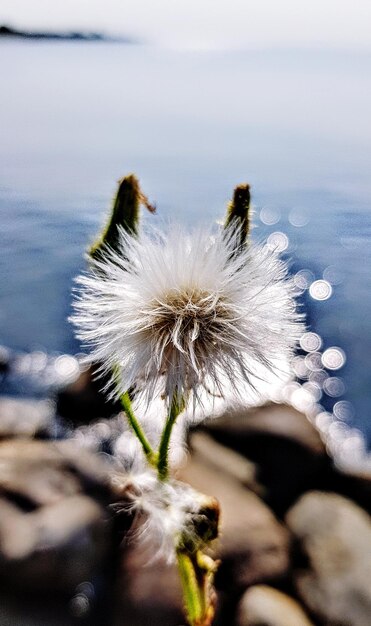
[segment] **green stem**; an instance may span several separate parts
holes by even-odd
[[[136,436],[140,442],[142,446],[144,452],[150,464],[156,467],[157,465],[157,455],[153,450],[142,428],[133,411],[129,394],[130,393],[126,392],[120,396],[121,404],[125,412],[129,422]]]
[[[182,398],[179,402],[173,398],[170,405],[169,415],[168,415],[164,429],[162,433],[158,454],[158,464],[157,462],[158,473],[160,480],[166,480],[168,476],[168,457],[171,434],[178,415],[184,410],[185,406],[184,400]]]
[[[191,626],[195,626],[200,623],[204,612],[203,602],[198,580],[194,565],[190,556],[185,551],[177,551],[177,563],[182,586],[184,602],[188,620]]]

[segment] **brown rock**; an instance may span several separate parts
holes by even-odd
[[[238,607],[237,615],[236,626],[313,626],[313,624],[306,615],[303,609],[297,602],[287,595],[271,587],[264,585],[256,585],[248,589],[243,595]]]
[[[328,488],[354,501],[371,514],[371,473],[366,467],[363,471],[354,469],[342,470],[334,466],[334,470],[331,476],[331,482]]]
[[[22,507],[31,509],[54,502],[63,498],[86,490],[90,493],[95,494],[100,492],[108,498],[107,479],[107,468],[98,457],[86,451],[82,450],[75,444],[69,441],[55,442],[20,440],[0,441],[0,490],[5,492],[8,498],[22,498]]]
[[[179,575],[176,566],[160,558],[153,560],[153,550],[148,543],[145,547],[138,541],[129,545],[124,554],[122,575],[119,582],[117,598],[116,617],[115,625],[120,626],[125,623],[135,626],[177,626],[184,623],[183,603]]]
[[[217,544],[217,555],[223,560],[218,575],[219,585],[234,592],[251,584],[280,578],[286,574],[289,566],[288,545],[289,541],[287,531],[277,520],[272,512],[257,495],[245,488],[233,478],[221,471],[217,472],[212,465],[207,463],[196,453],[189,460],[187,466],[180,472],[180,478],[201,492],[216,497],[221,507],[220,539]]]
[[[287,516],[287,523],[299,543],[308,563],[307,567],[297,570],[295,578],[299,594],[307,606],[324,620],[326,624],[336,624],[336,626],[369,626],[371,613],[371,520],[369,515],[352,502],[336,494],[310,492],[302,497],[289,512]]]
[[[257,469],[256,465],[235,451],[219,443],[205,432],[200,431],[196,431],[192,433],[190,440],[190,447],[195,454],[199,455],[200,460],[211,466],[217,472],[223,472],[243,485],[248,487],[253,491],[258,493],[262,491],[262,487],[258,484],[256,479]]]
[[[305,491],[321,486],[331,470],[332,463],[316,430],[304,415],[287,405],[271,404],[252,410],[230,411],[222,417],[209,421],[206,425],[208,432],[221,443],[239,452],[258,466],[257,480],[265,488],[264,497],[268,504],[280,515]]]
[[[19,437],[25,437],[30,438],[41,435],[48,434],[52,429],[54,421],[54,408],[52,403],[46,400],[23,399],[8,397],[2,397],[0,400],[0,438]]]
[[[121,406],[119,402],[109,401],[101,390],[106,382],[100,378],[96,379],[93,368],[88,368],[80,373],[79,377],[57,393],[57,411],[58,415],[75,424],[87,424],[100,418],[109,417],[117,413],[121,410]]]
[[[79,583],[89,578],[101,563],[110,543],[110,525],[106,507],[110,497],[110,492],[104,481],[102,468],[94,472],[94,466],[99,467],[99,459],[92,455],[82,454],[78,448],[74,448],[75,463],[73,459],[73,446],[69,445],[69,455],[65,455],[57,444],[30,440],[9,440],[0,444],[0,577],[16,586],[43,589],[72,589]],[[90,459],[90,476],[80,470],[88,455]]]
[[[1,377],[7,373],[9,369],[11,359],[11,355],[9,350],[4,346],[0,345],[0,379],[1,381]]]

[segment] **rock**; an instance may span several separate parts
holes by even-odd
[[[6,493],[8,498],[22,500],[22,507],[32,510],[36,507],[46,505],[77,493],[85,492],[93,497],[97,497],[105,504],[109,502],[110,492],[108,485],[107,466],[100,458],[80,448],[71,441],[51,442],[20,440],[0,441],[0,490]]]
[[[58,392],[57,397],[57,414],[74,424],[87,424],[100,418],[109,417],[116,414],[121,410],[121,406],[119,402],[109,401],[101,391],[105,383],[101,378],[97,379],[92,368],[88,368],[80,373],[77,379]]]
[[[164,559],[158,558],[153,559],[154,550],[147,541],[146,546],[134,539],[127,548],[124,553],[122,574],[119,581],[118,588],[115,625],[120,626],[124,623],[133,626],[177,626],[184,623],[183,603],[179,575],[175,565],[167,563]]]
[[[262,491],[262,487],[257,483],[256,478],[257,470],[256,465],[251,462],[241,455],[233,450],[222,445],[216,441],[207,433],[200,431],[196,431],[192,433],[190,440],[190,448],[207,464],[213,467],[215,471],[223,472],[243,485],[248,487],[253,491],[258,493]]]
[[[362,507],[371,515],[371,472],[367,467],[363,470],[349,469],[345,472],[339,468],[335,467],[331,477],[331,482],[328,487],[332,491],[334,491],[352,500]]]
[[[205,461],[198,453],[194,453],[178,476],[200,492],[217,497],[221,507],[221,517],[220,538],[217,543],[217,556],[221,558],[222,562],[218,575],[218,586],[235,593],[238,589],[242,589],[249,585],[263,581],[276,580],[286,575],[289,565],[289,539],[287,531],[278,521],[272,512],[257,495],[245,488],[231,476],[221,471],[217,472],[213,466]]]
[[[304,415],[288,405],[270,404],[253,410],[229,411],[226,415],[208,422],[205,427],[216,440],[244,455],[258,466],[258,481],[265,489],[264,500],[281,516],[304,491],[321,487],[331,471],[332,463],[316,430]]]
[[[242,597],[238,607],[237,614],[236,626],[313,626],[313,624],[306,615],[303,609],[297,602],[287,595],[271,587],[264,585],[256,585],[248,589]]]
[[[307,565],[297,569],[295,579],[298,592],[305,604],[327,624],[339,626],[369,626],[371,613],[371,520],[369,515],[352,502],[336,494],[316,492],[311,492],[304,495],[287,514],[287,523],[299,544],[302,552],[307,561]]]
[[[52,589],[73,590],[76,585],[90,578],[101,567],[102,562],[110,547],[110,521],[106,506],[112,496],[105,482],[106,475],[97,458],[71,446],[31,440],[9,440],[0,444],[0,577],[13,585],[41,590]]]
[[[9,369],[11,360],[10,351],[4,346],[0,345],[0,376],[1,376],[7,373]]]
[[[26,437],[31,438],[37,436],[45,436],[51,433],[55,422],[54,417],[54,407],[52,402],[45,400],[24,399],[9,397],[0,397],[0,438],[19,437]]]

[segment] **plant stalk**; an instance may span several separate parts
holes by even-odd
[[[120,396],[120,401],[124,411],[133,430],[135,434],[142,446],[144,452],[147,458],[149,463],[153,466],[157,467],[157,456],[149,442],[142,428],[133,411],[129,394],[130,393],[126,392]]]
[[[183,398],[176,400],[174,396],[170,404],[170,408],[164,429],[162,433],[158,454],[158,462],[157,464],[159,480],[166,480],[168,477],[168,460],[170,441],[172,430],[178,416],[185,408],[185,402]]]

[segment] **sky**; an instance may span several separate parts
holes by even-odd
[[[172,47],[206,49],[297,47],[314,48],[319,47],[358,50],[371,50],[371,0],[121,0],[67,0],[57,3],[46,0],[0,0],[0,22],[23,28],[79,29],[101,31],[109,33],[136,36],[150,42]]]

